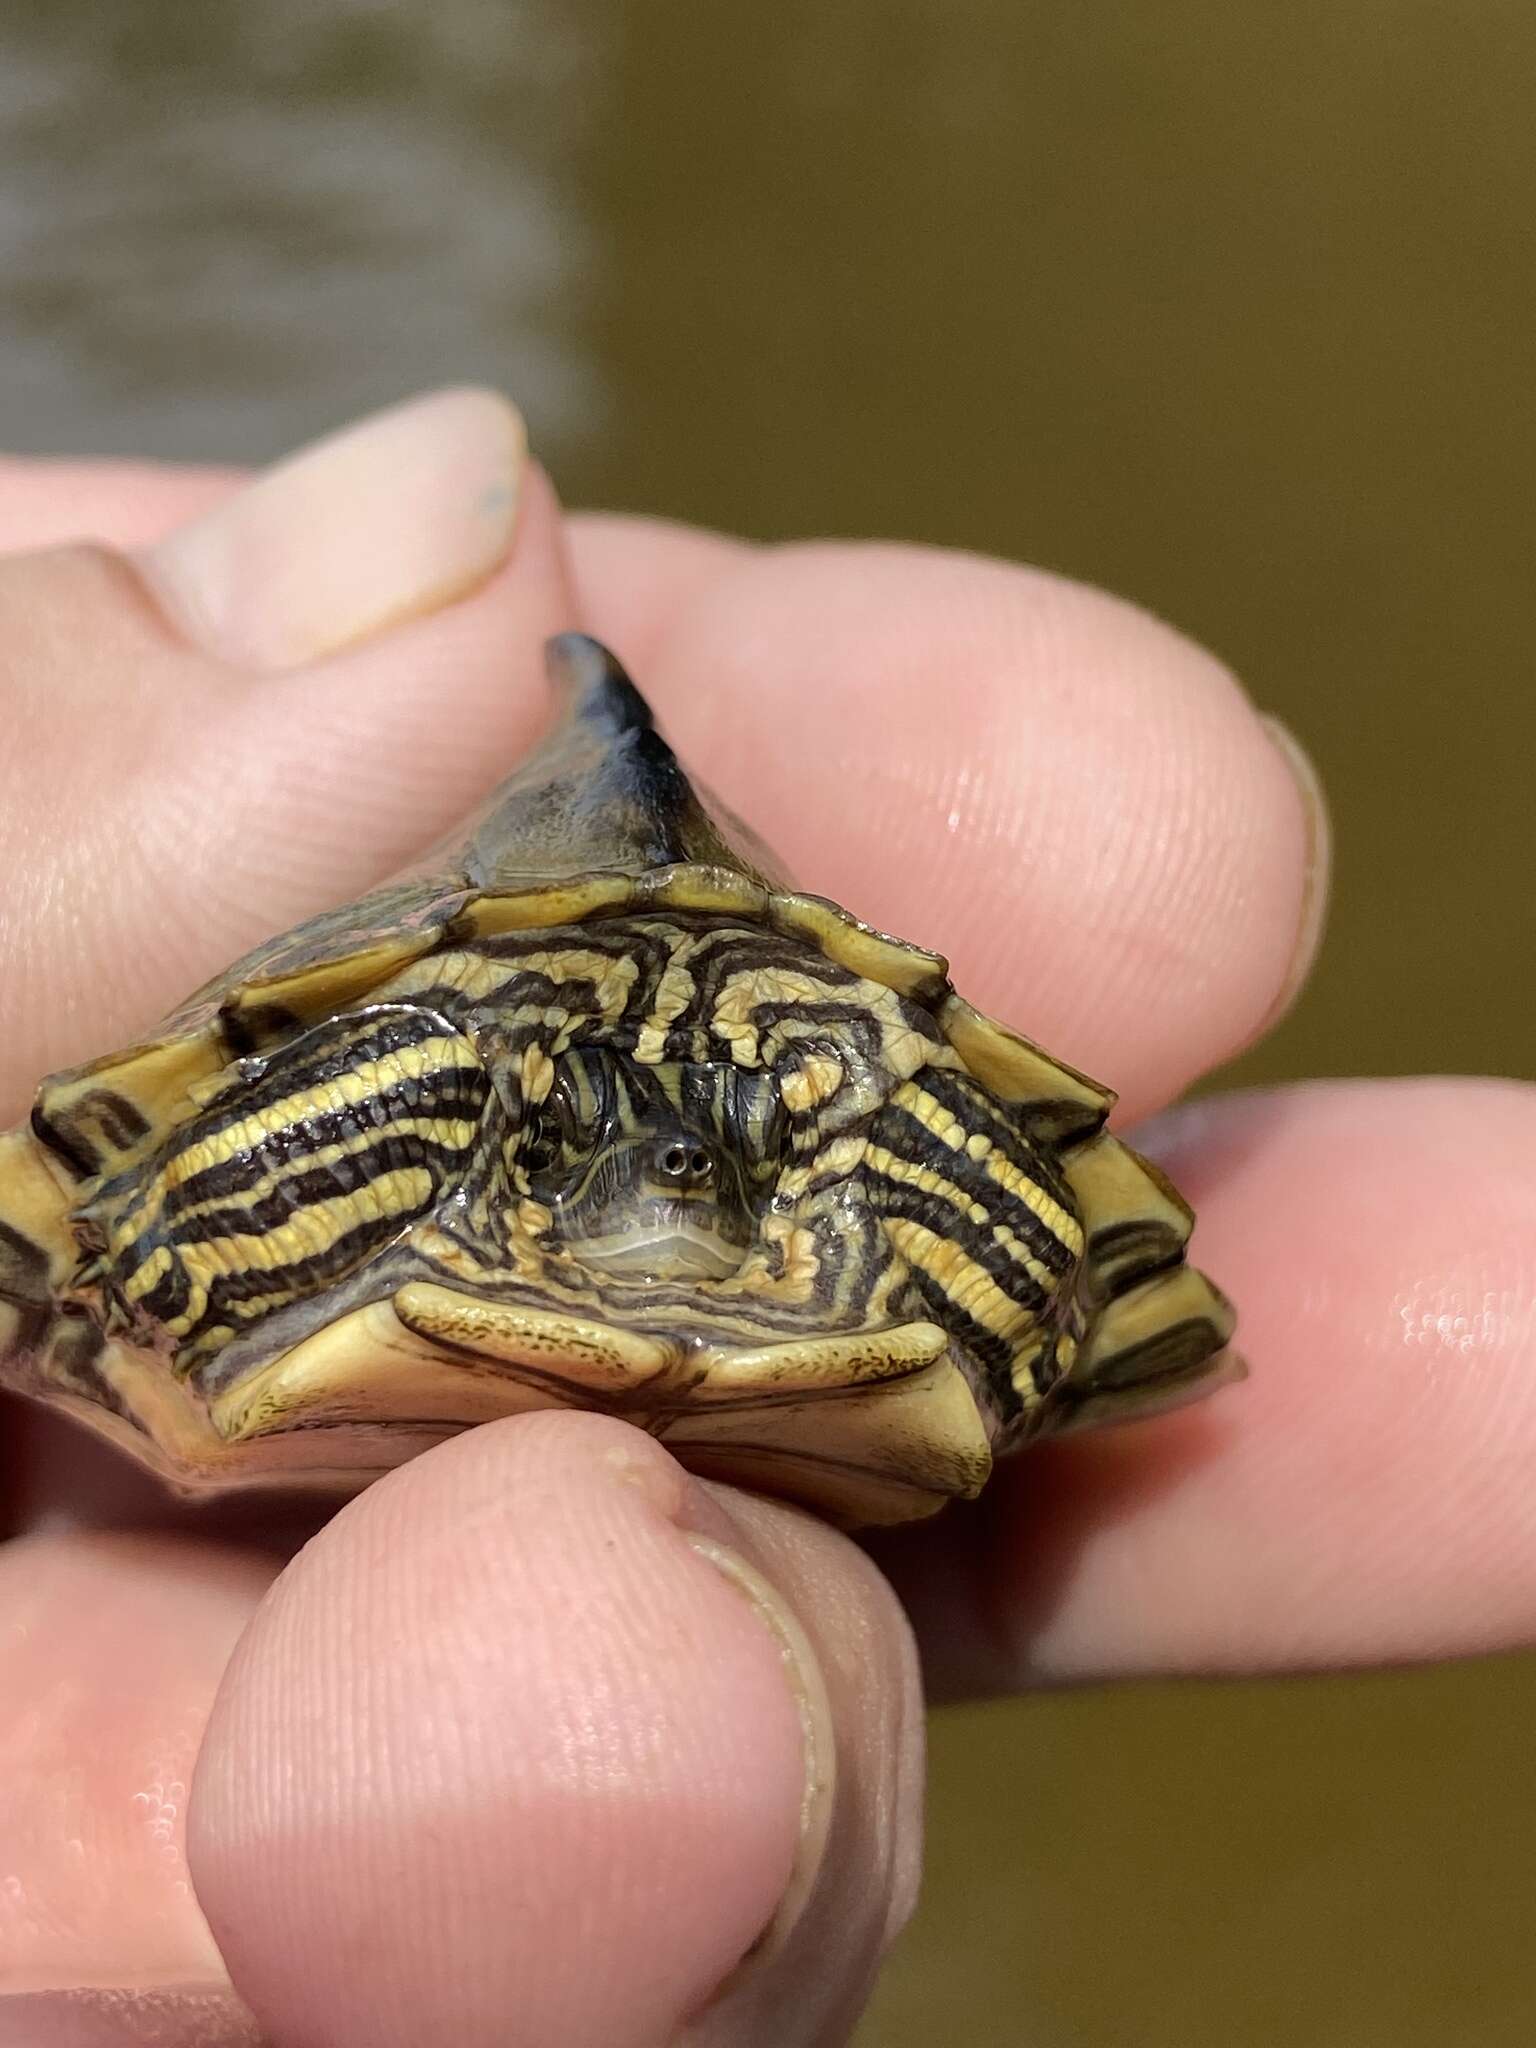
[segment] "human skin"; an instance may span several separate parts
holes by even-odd
[[[1132,1429],[1041,1446],[1001,1470],[979,1504],[862,1549],[798,1512],[688,1478],[652,1440],[603,1417],[524,1417],[473,1431],[386,1478],[318,1528],[292,1511],[186,1509],[72,1427],[13,1402],[0,1409],[0,2048],[77,2048],[153,2039],[172,2048],[802,2044],[843,2041],[914,1895],[921,1843],[921,1666],[936,1697],[1145,1672],[1255,1672],[1465,1654],[1528,1641],[1536,1613],[1533,1093],[1509,1081],[1341,1082],[1203,1101],[1144,1134],[1200,1209],[1196,1254],[1238,1302],[1251,1379],[1208,1403]],[[466,392],[436,398],[242,497],[234,476],[119,466],[0,464],[0,1125],[20,1119],[39,1074],[127,1039],[259,937],[362,890],[436,837],[502,773],[545,716],[539,643],[570,625],[610,640],[639,678],[682,756],[815,887],[880,925],[947,951],[965,994],[1121,1090],[1124,1122],[1149,1117],[1275,1021],[1305,978],[1326,888],[1326,828],[1303,768],[1217,662],[1131,606],[1041,573],[955,554],[882,546],[757,547],[648,520],[562,516],[501,400]]]

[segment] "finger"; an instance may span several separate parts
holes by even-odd
[[[151,2037],[169,2044],[251,2040],[188,1882],[183,1840],[186,1803],[199,1739],[224,1665],[273,1569],[233,1551],[184,1548],[162,1539],[40,1536],[0,1547],[0,1863],[0,2048],[72,2048],[75,2043]]]
[[[647,684],[666,636],[704,599],[710,586],[750,560],[756,550],[743,540],[677,522],[614,514],[584,513],[569,517],[566,532],[578,609],[588,630],[613,648],[622,649],[626,660]]]
[[[574,527],[574,569],[588,615],[606,618],[621,653],[632,650],[678,750],[784,855],[795,875],[876,924],[948,953],[962,992],[1120,1090],[1124,1115],[1145,1114],[1261,1032],[1287,1007],[1314,954],[1326,891],[1328,834],[1314,778],[1292,743],[1265,723],[1221,664],[1137,608],[1047,574],[956,554],[904,547],[833,545],[723,552],[718,541],[611,519]],[[657,612],[643,602],[650,564],[667,595]]]
[[[262,936],[362,891],[446,828],[529,738],[543,707],[538,649],[546,633],[571,622],[556,509],[538,472],[525,467],[515,414],[488,393],[450,393],[384,416],[268,476],[133,567],[123,557],[83,548],[0,560],[0,717],[12,742],[0,756],[0,855],[7,877],[0,927],[8,974],[0,988],[0,1123],[16,1116],[36,1075],[146,1030],[171,1004]]]
[[[127,551],[149,546],[177,527],[210,512],[245,480],[244,473],[231,469],[182,467],[142,462],[0,457],[0,553],[24,552],[88,541]]]
[[[266,2048],[251,2016],[231,1992],[186,1986],[150,1990],[139,1987],[77,1987],[59,1993],[0,1995],[0,2048],[141,2048]]]
[[[1326,1084],[1202,1103],[1174,1115],[1151,1139],[1200,1207],[1198,1253],[1235,1296],[1251,1378],[1213,1402],[1128,1431],[1040,1446],[997,1476],[978,1514],[958,1516],[925,1547],[919,1531],[886,1556],[913,1604],[936,1686],[946,1693],[1108,1673],[1269,1670],[1463,1655],[1525,1643],[1536,1633],[1536,1520],[1530,1484],[1536,1432],[1536,1091],[1513,1083],[1452,1080]]]
[[[233,1976],[276,2048],[302,2043],[505,2042],[659,2048],[678,2039],[785,2044],[826,2040],[827,2019],[854,2009],[910,1886],[917,1713],[908,1645],[893,1602],[850,1545],[801,1516],[706,1495],[650,1439],[606,1419],[542,1416],[486,1426],[398,1470],[344,1511],[289,1568],[237,1653],[213,1716],[194,1787],[190,1841],[196,1887]]]
[[[89,461],[0,457],[0,553],[32,551],[90,539],[127,552],[150,547],[184,524],[210,513],[249,480],[247,471],[122,461]],[[575,514],[569,527],[580,614],[589,630],[613,644],[622,644],[637,664],[707,581],[736,564],[749,550],[749,543],[677,522],[618,514]]]

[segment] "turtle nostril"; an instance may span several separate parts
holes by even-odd
[[[714,1177],[715,1162],[708,1149],[701,1144],[672,1140],[660,1143],[653,1156],[655,1169],[660,1177],[679,1187],[692,1188],[707,1184]]]

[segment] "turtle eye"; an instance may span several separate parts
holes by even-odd
[[[541,1121],[524,1140],[518,1155],[518,1160],[527,1176],[535,1177],[547,1172],[554,1165],[559,1152],[558,1134]]]
[[[533,1179],[559,1169],[567,1170],[591,1154],[611,1120],[614,1097],[613,1061],[608,1054],[590,1049],[578,1049],[558,1059],[548,1093],[524,1129],[516,1160],[528,1178]]]

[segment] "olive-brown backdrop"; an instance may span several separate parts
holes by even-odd
[[[648,8],[558,0],[207,7],[190,0],[8,0],[0,50],[0,442],[21,448],[253,459],[420,384],[487,377],[518,395],[569,500],[662,511],[759,534],[876,533],[967,545],[1050,564],[1133,595],[1219,650],[1315,752],[1339,820],[1336,914],[1314,988],[1240,1078],[1454,1068],[1532,1073],[1535,692],[1531,689],[1536,13],[1527,0],[1065,0],[675,0]],[[929,1886],[860,2042],[1403,2048],[1529,2043],[1536,2034],[1532,1764],[1536,1663],[1518,1660],[1414,1675],[1061,1697],[936,1716]]]

